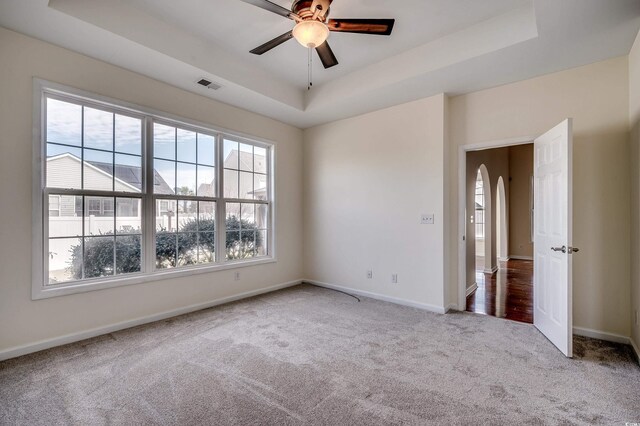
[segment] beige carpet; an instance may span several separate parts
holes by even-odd
[[[197,424],[242,425],[275,424],[375,425],[380,424],[618,424],[640,421],[640,371],[628,347],[582,338],[575,338],[576,359],[565,359],[533,326],[467,313],[439,315],[364,298],[359,302],[350,296],[305,284],[298,287],[124,331],[0,363],[0,425],[121,424],[193,425]]]

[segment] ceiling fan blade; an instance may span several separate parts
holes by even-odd
[[[326,40],[323,44],[316,48],[316,52],[317,52],[325,69],[331,68],[332,66],[338,65],[338,61],[328,43]]]
[[[292,31],[290,31],[277,37],[250,51],[252,53],[257,55],[261,55],[267,52],[294,37]]]
[[[292,11],[278,5],[267,0],[240,0],[246,3],[251,4],[258,7],[271,12],[287,18],[292,19],[296,15]]]
[[[330,19],[327,23],[327,25],[331,31],[340,32],[356,33],[380,35],[390,35],[393,29],[395,23],[395,19]]]

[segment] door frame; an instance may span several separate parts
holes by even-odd
[[[466,154],[471,151],[475,151],[521,145],[532,144],[538,136],[526,136],[467,144],[459,146],[458,153],[458,233],[457,237],[458,241],[458,306],[461,311],[465,311],[466,307],[466,282],[467,278],[466,263],[467,262],[466,249],[467,238],[466,231],[467,228],[466,223],[467,218],[466,205],[466,199],[467,195],[466,186],[466,167],[467,163],[466,158]]]

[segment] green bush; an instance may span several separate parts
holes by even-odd
[[[162,233],[162,229],[156,236],[156,266],[162,269],[176,264],[176,255],[179,266],[198,263],[198,247],[205,263],[213,261],[215,250],[215,220],[193,220],[183,225],[176,239],[176,233]],[[105,233],[100,236],[85,238],[84,252],[81,244],[72,247],[69,269],[75,279],[83,279],[83,258],[84,260],[84,278],[88,278],[113,275],[114,269],[114,242],[113,233]],[[258,247],[262,246],[262,234],[256,231],[256,225],[234,216],[226,219],[226,254],[229,259],[253,258]],[[115,268],[117,274],[136,272],[140,271],[141,259],[141,235],[118,235],[115,239]]]

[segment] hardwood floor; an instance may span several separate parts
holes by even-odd
[[[527,323],[533,323],[533,262],[520,260],[500,261],[500,270],[492,275],[477,271],[476,276],[477,290],[467,297],[466,311],[494,316]]]

